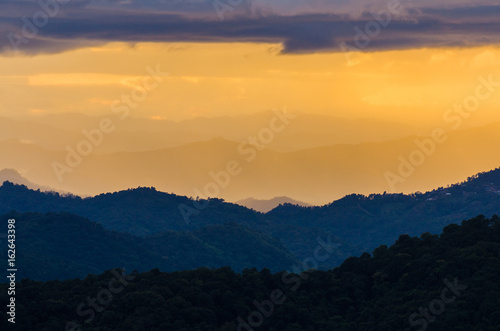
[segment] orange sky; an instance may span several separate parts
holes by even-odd
[[[480,76],[500,77],[500,49],[491,47],[460,49],[428,49],[347,54],[333,53],[294,55],[280,55],[280,44],[222,43],[142,43],[132,46],[122,43],[111,43],[101,47],[79,49],[51,55],[0,57],[0,115],[11,117],[44,114],[54,112],[78,112],[97,115],[108,115],[112,102],[139,85],[147,72],[146,67],[160,66],[161,70],[169,73],[159,87],[148,93],[131,115],[139,117],[179,120],[202,116],[215,116],[257,112],[286,106],[288,110],[353,118],[380,118],[417,124],[431,121],[438,124],[446,110],[473,93]],[[496,109],[500,102],[500,92],[481,102],[481,111],[474,114],[469,123],[484,123],[500,119]]]

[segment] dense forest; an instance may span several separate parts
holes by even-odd
[[[90,273],[98,274],[111,268],[119,267],[134,270],[145,271],[155,268],[165,271],[192,269],[202,266],[211,267],[220,267],[230,265],[235,271],[240,271],[249,266],[260,268],[272,266],[271,270],[276,271],[284,270],[298,261],[283,246],[278,240],[235,223],[213,224],[198,230],[180,232],[168,231],[152,236],[142,237],[106,230],[99,224],[84,218],[67,213],[22,213],[12,212],[0,217],[0,224],[6,224],[9,219],[16,219],[17,244],[18,248],[17,261],[19,266],[18,277],[39,280],[66,279],[85,276]],[[2,260],[7,258],[7,244],[1,246]]]
[[[498,330],[500,315],[500,218],[480,216],[463,222],[446,226],[440,235],[425,233],[418,238],[402,234],[392,246],[380,246],[370,254],[347,258],[338,268],[326,271],[312,270],[298,274],[284,272],[272,273],[267,269],[245,269],[239,274],[227,267],[217,269],[201,268],[196,270],[167,273],[155,269],[141,273],[114,269],[99,275],[90,275],[83,279],[41,282],[24,279],[17,284],[16,295],[18,299],[16,330],[162,330],[274,330],[278,331],[321,330]],[[0,285],[0,305],[7,305],[7,285]],[[9,330],[6,319],[1,319],[0,329]]]
[[[26,241],[23,246],[32,267],[24,268],[25,276],[35,280],[66,279],[85,276],[88,272],[99,273],[114,267],[124,267],[145,271],[157,266],[162,272],[207,267],[228,266],[239,272],[246,267],[267,268],[278,271],[309,258],[320,243],[326,241],[335,248],[328,258],[318,262],[318,269],[327,270],[339,265],[349,256],[359,256],[383,244],[390,245],[402,234],[414,236],[426,232],[437,234],[446,225],[482,214],[488,217],[498,213],[500,202],[500,169],[470,177],[466,182],[428,192],[408,195],[396,194],[350,195],[324,206],[316,207],[302,207],[286,204],[264,214],[219,199],[197,200],[169,193],[160,192],[153,188],[139,188],[85,198],[30,190],[24,186],[5,182],[0,188],[0,216],[15,211],[26,214],[17,217]],[[98,250],[86,247],[88,241],[104,250],[99,259],[92,259]],[[44,256],[44,246],[53,249],[53,255]],[[45,213],[59,213],[57,217],[47,217]],[[126,254],[117,248],[131,247]],[[54,238],[75,238],[75,240],[54,240]],[[181,209],[189,214],[188,220],[184,218]],[[47,259],[52,259],[52,263],[46,263]]]

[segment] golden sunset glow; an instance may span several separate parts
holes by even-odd
[[[240,144],[265,129],[277,108],[301,116],[285,130],[274,133],[267,147],[251,165],[250,169],[234,180],[231,186],[215,195],[234,201],[252,196],[266,198],[282,195],[289,195],[311,203],[323,204],[353,192],[366,194],[384,191],[411,193],[458,181],[474,173],[494,168],[500,160],[490,155],[489,144],[496,145],[500,100],[500,49],[495,47],[449,48],[430,48],[347,53],[331,52],[300,54],[284,53],[282,44],[258,43],[144,43],[130,44],[115,42],[98,47],[80,48],[48,55],[0,57],[0,111],[3,116],[21,121],[37,121],[51,126],[4,134],[6,138],[17,139],[24,149],[42,147],[49,150],[36,159],[6,160],[2,166],[16,168],[40,183],[77,193],[88,194],[143,185],[149,185],[189,196],[196,196],[195,188],[201,189],[212,179],[208,174],[224,168],[227,161],[238,156]],[[414,136],[430,136],[436,128],[455,138],[449,140],[407,180],[399,180],[386,174],[396,174],[403,158],[408,158],[415,149]],[[69,153],[85,145],[90,154],[81,149],[81,166],[55,169],[54,164],[67,164]],[[98,136],[93,130],[100,127],[99,118],[112,118],[105,126],[111,133],[103,134],[102,142],[93,147],[87,144]],[[159,167],[143,174],[143,157]],[[462,154],[463,149],[481,153],[473,161]],[[312,190],[303,191],[300,182],[308,182]],[[30,164],[41,158],[46,159],[35,169]],[[164,178],[164,167],[170,169],[169,179]]]
[[[132,47],[122,43],[112,43],[99,48],[85,48],[52,55],[40,55],[33,57],[4,57],[0,59],[1,85],[0,106],[4,114],[19,116],[37,113],[81,112],[94,115],[105,115],[110,112],[109,105],[123,93],[141,84],[140,80],[147,74],[146,67],[160,66],[168,75],[160,86],[149,94],[147,99],[133,112],[135,117],[162,118],[179,120],[202,116],[215,116],[253,113],[285,106],[294,111],[352,118],[378,118],[414,123],[439,122],[447,108],[471,94],[479,77],[499,73],[500,49],[491,47],[464,49],[426,49],[369,53],[331,53],[296,55],[280,54],[281,45],[241,43],[212,44],[188,43],[161,44],[141,43]],[[485,122],[500,119],[496,108],[500,103],[500,93],[483,102],[473,121]]]

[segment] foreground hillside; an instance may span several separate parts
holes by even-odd
[[[272,275],[268,270],[245,269],[240,275],[227,268],[163,273],[156,269],[143,273],[123,274],[117,270],[109,271],[97,276],[89,276],[82,280],[52,281],[44,283],[25,280],[17,284],[17,295],[20,301],[17,312],[16,330],[79,330],[247,330],[257,329],[290,331],[309,330],[321,331],[346,330],[497,330],[500,323],[499,302],[500,292],[500,217],[488,219],[481,216],[455,225],[446,226],[440,236],[424,233],[420,238],[403,235],[391,247],[379,246],[371,255],[367,253],[358,258],[349,258],[339,267],[330,271],[310,271],[299,275],[280,272]],[[7,285],[0,285],[0,304],[7,305]],[[7,319],[1,319],[0,329],[7,330]]]

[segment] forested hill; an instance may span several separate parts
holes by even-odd
[[[118,192],[101,194],[94,197],[82,198],[76,196],[30,190],[23,186],[5,182],[0,188],[0,215],[14,210],[21,212],[68,212],[88,218],[101,224],[108,229],[141,236],[149,235],[168,230],[180,231],[197,229],[210,224],[233,222],[244,223],[251,225],[257,221],[256,212],[235,204],[225,203],[220,199],[211,199],[199,203],[205,206],[200,213],[192,216],[186,221],[179,209],[181,205],[198,211],[194,205],[195,201],[187,197],[161,192],[153,188],[142,187]]]
[[[164,273],[155,269],[145,273],[121,275],[116,270],[78,280],[39,282],[24,280],[17,284],[18,303],[16,330],[79,330],[78,325],[84,330],[190,330],[209,331],[250,330],[299,331],[414,330],[497,330],[500,323],[499,301],[500,291],[500,218],[477,217],[461,224],[446,226],[440,236],[426,233],[419,238],[402,235],[391,247],[379,246],[373,253],[347,259],[340,267],[330,271],[312,271],[299,275],[283,273],[272,274],[267,270],[246,269],[240,275],[227,268]],[[0,285],[0,305],[7,305],[7,285]],[[9,330],[5,318],[0,320],[0,329]],[[111,298],[105,296],[105,290],[112,287],[115,291]],[[88,302],[96,297],[100,298],[92,307]]]
[[[319,241],[329,239],[336,249],[329,259],[320,262],[319,269],[326,269],[337,266],[349,256],[358,256],[383,244],[389,244],[398,238],[399,234],[419,235],[424,232],[437,233],[446,225],[482,214],[489,216],[500,213],[500,168],[493,171],[476,175],[462,183],[428,192],[409,195],[397,194],[351,195],[321,207],[302,207],[290,205],[283,205],[265,214],[217,199],[195,201],[186,197],[160,192],[152,188],[140,188],[86,198],[39,192],[6,182],[0,189],[0,215],[15,210],[19,212],[67,212],[87,218],[100,224],[106,229],[139,236],[156,235],[168,231],[196,231],[210,225],[233,223],[276,239],[299,260],[307,259],[315,251]],[[182,205],[192,213],[187,222],[180,209]],[[233,239],[220,235],[219,240],[223,241]]]
[[[234,223],[208,225],[202,229],[190,231],[168,231],[152,236],[142,237],[106,230],[101,225],[84,218],[67,213],[22,213],[12,212],[0,217],[0,224],[7,224],[8,219],[15,219],[17,255],[18,277],[39,280],[66,279],[100,273],[111,268],[117,267],[133,270],[145,271],[155,268],[165,271],[188,270],[202,266],[211,267],[231,266],[235,270],[240,271],[249,266],[261,268],[267,267],[275,271],[285,270],[297,262],[293,256],[278,240],[256,231]],[[3,240],[1,261],[7,266],[7,243]]]

